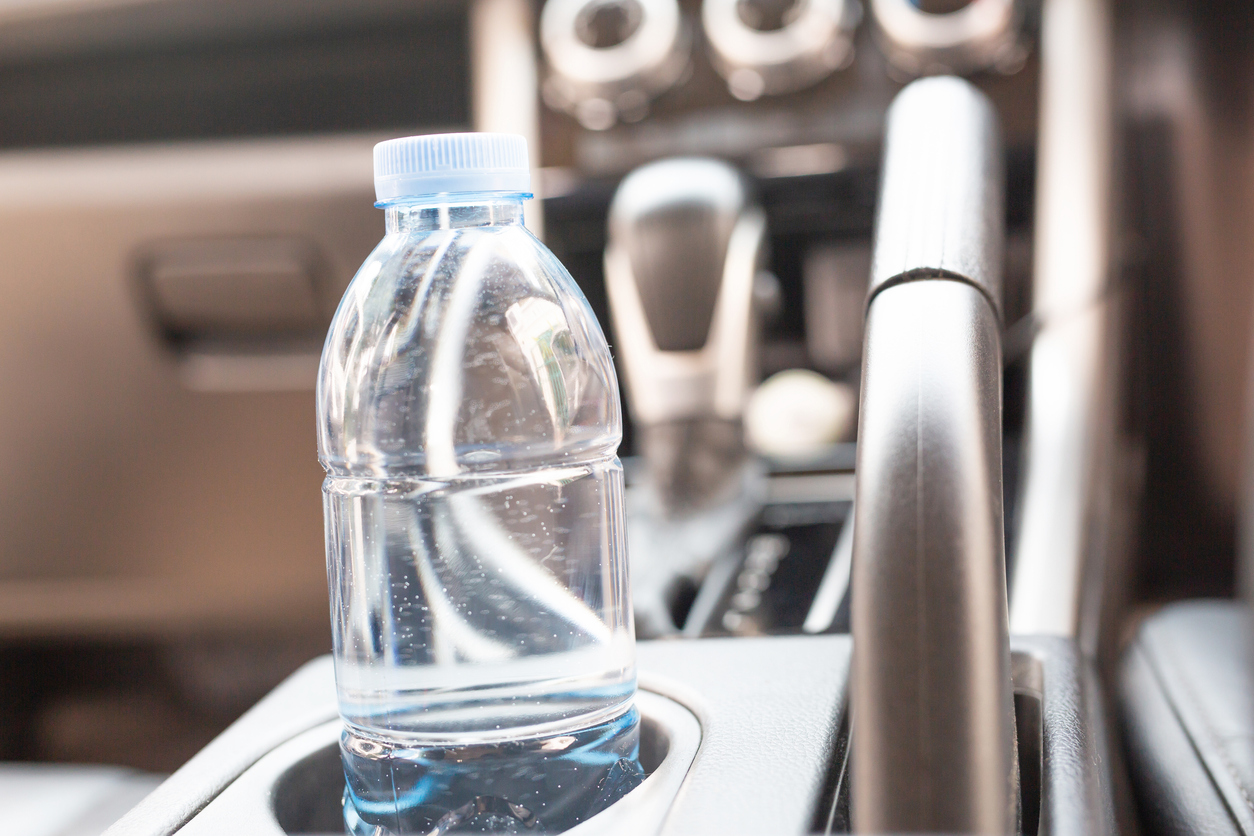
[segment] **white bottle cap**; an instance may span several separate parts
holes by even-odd
[[[374,146],[374,173],[377,201],[382,202],[403,198],[452,193],[489,192],[531,193],[527,141],[522,135],[496,133],[449,133],[391,139]]]

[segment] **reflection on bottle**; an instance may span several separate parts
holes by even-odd
[[[509,330],[519,344],[540,388],[553,425],[556,441],[561,442],[572,420],[572,406],[577,407],[582,398],[581,365],[564,311],[556,304],[543,298],[527,297],[509,307],[505,315]]]

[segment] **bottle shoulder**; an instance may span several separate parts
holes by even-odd
[[[390,234],[383,239],[353,279],[335,316],[324,348],[318,386],[319,446],[324,463],[340,462],[346,466],[417,466],[434,474],[560,457],[578,450],[592,456],[614,451],[622,434],[617,382],[605,337],[582,292],[555,256],[524,227],[513,225]]]

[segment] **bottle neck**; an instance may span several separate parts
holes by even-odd
[[[519,193],[482,193],[457,195],[449,194],[417,198],[404,198],[380,204],[385,211],[385,224],[387,234],[432,231],[442,229],[519,225],[523,225],[523,203],[530,195]]]

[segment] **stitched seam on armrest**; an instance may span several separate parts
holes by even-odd
[[[1188,713],[1181,713],[1178,706],[1173,706],[1179,719],[1187,734],[1194,718],[1216,754],[1216,758],[1230,778],[1244,801],[1247,810],[1254,814],[1254,803],[1249,790],[1242,781],[1221,743],[1221,739],[1207,720],[1207,715],[1189,684],[1185,669],[1179,662],[1179,656],[1174,651],[1174,639],[1169,636],[1154,643],[1158,647],[1143,646],[1162,690],[1170,702],[1175,698],[1187,702]],[[1155,664],[1155,657],[1158,653],[1165,657],[1164,661],[1177,673],[1178,690],[1171,687],[1159,664]],[[1244,832],[1249,833],[1249,829],[1242,825],[1241,819],[1231,807],[1228,796],[1211,775],[1221,798],[1229,808],[1235,821]],[[1210,759],[1195,743],[1194,748],[1204,766],[1210,771]]]

